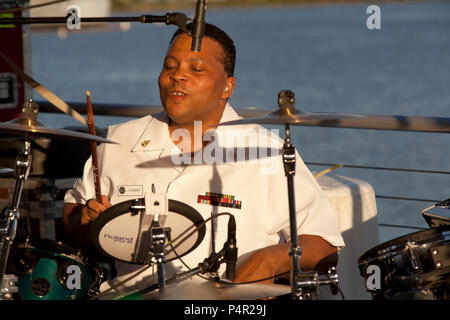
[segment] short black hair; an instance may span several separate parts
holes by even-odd
[[[220,44],[224,52],[224,57],[220,60],[224,67],[225,71],[229,77],[233,76],[234,72],[236,57],[236,49],[233,40],[223,30],[216,26],[208,23],[205,23],[204,37],[208,37],[214,40]],[[180,27],[173,35],[170,41],[170,45],[178,35],[184,32]],[[184,27],[191,33],[193,24],[189,23]]]

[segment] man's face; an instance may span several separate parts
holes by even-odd
[[[160,96],[162,104],[172,121],[179,125],[185,124],[192,125],[194,120],[201,120],[205,124],[211,124],[219,121],[227,99],[231,94],[234,88],[234,77],[228,77],[220,60],[223,56],[223,50],[220,44],[208,37],[203,38],[200,52],[191,51],[192,38],[185,34],[180,34],[175,39],[167,52],[159,79]]]

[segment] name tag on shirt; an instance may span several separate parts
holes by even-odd
[[[143,194],[143,185],[119,185],[118,188],[118,195],[121,196],[142,196]]]

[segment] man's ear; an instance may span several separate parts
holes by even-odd
[[[228,77],[225,81],[225,82],[221,98],[224,99],[228,99],[232,94],[234,90],[235,86],[235,78],[233,77]]]

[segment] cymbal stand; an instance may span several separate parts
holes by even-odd
[[[282,153],[283,164],[288,186],[289,215],[290,221],[291,246],[289,252],[289,254],[292,260],[290,278],[293,300],[301,300],[312,299],[316,297],[318,292],[318,286],[324,284],[331,284],[337,282],[337,275],[334,269],[330,269],[328,279],[323,280],[319,280],[318,273],[313,271],[309,272],[302,272],[300,266],[300,259],[302,252],[302,248],[298,243],[298,239],[296,215],[295,202],[294,181],[296,162],[295,148],[291,142],[290,129],[289,124],[285,124],[285,135]],[[288,90],[282,90],[278,95],[278,102],[281,115],[288,115],[293,114],[295,106],[295,94]]]
[[[282,155],[284,169],[287,180],[288,190],[289,215],[290,221],[291,246],[289,252],[291,259],[291,268],[290,279],[292,291],[292,298],[295,300],[304,300],[303,291],[297,280],[297,276],[301,271],[300,265],[301,247],[298,243],[298,241],[295,204],[294,179],[296,162],[295,155],[295,148],[291,142],[290,132],[290,128],[289,124],[285,124],[285,134]],[[281,114],[288,114],[294,108],[295,98],[294,93],[288,90],[282,90],[278,95],[278,102]]]
[[[14,292],[14,287],[11,287],[13,279],[5,275],[10,248],[13,241],[14,241],[20,216],[19,207],[23,186],[28,176],[31,165],[31,156],[30,141],[26,140],[24,143],[24,149],[17,157],[15,171],[15,178],[16,180],[10,206],[6,211],[4,216],[0,221],[1,225],[0,229],[0,233],[2,244],[0,260],[0,280],[1,286],[0,299],[8,299],[12,289]]]
[[[9,208],[6,209],[4,215],[0,221],[0,237],[1,243],[0,266],[0,299],[11,299],[11,292],[17,292],[14,284],[17,279],[15,276],[5,275],[10,248],[15,238],[20,217],[19,205],[24,184],[28,177],[32,162],[31,143],[27,134],[25,138],[23,151],[17,156],[15,168],[15,183]],[[20,119],[21,122],[31,125],[35,123],[38,111],[37,106],[30,98],[23,104]]]

